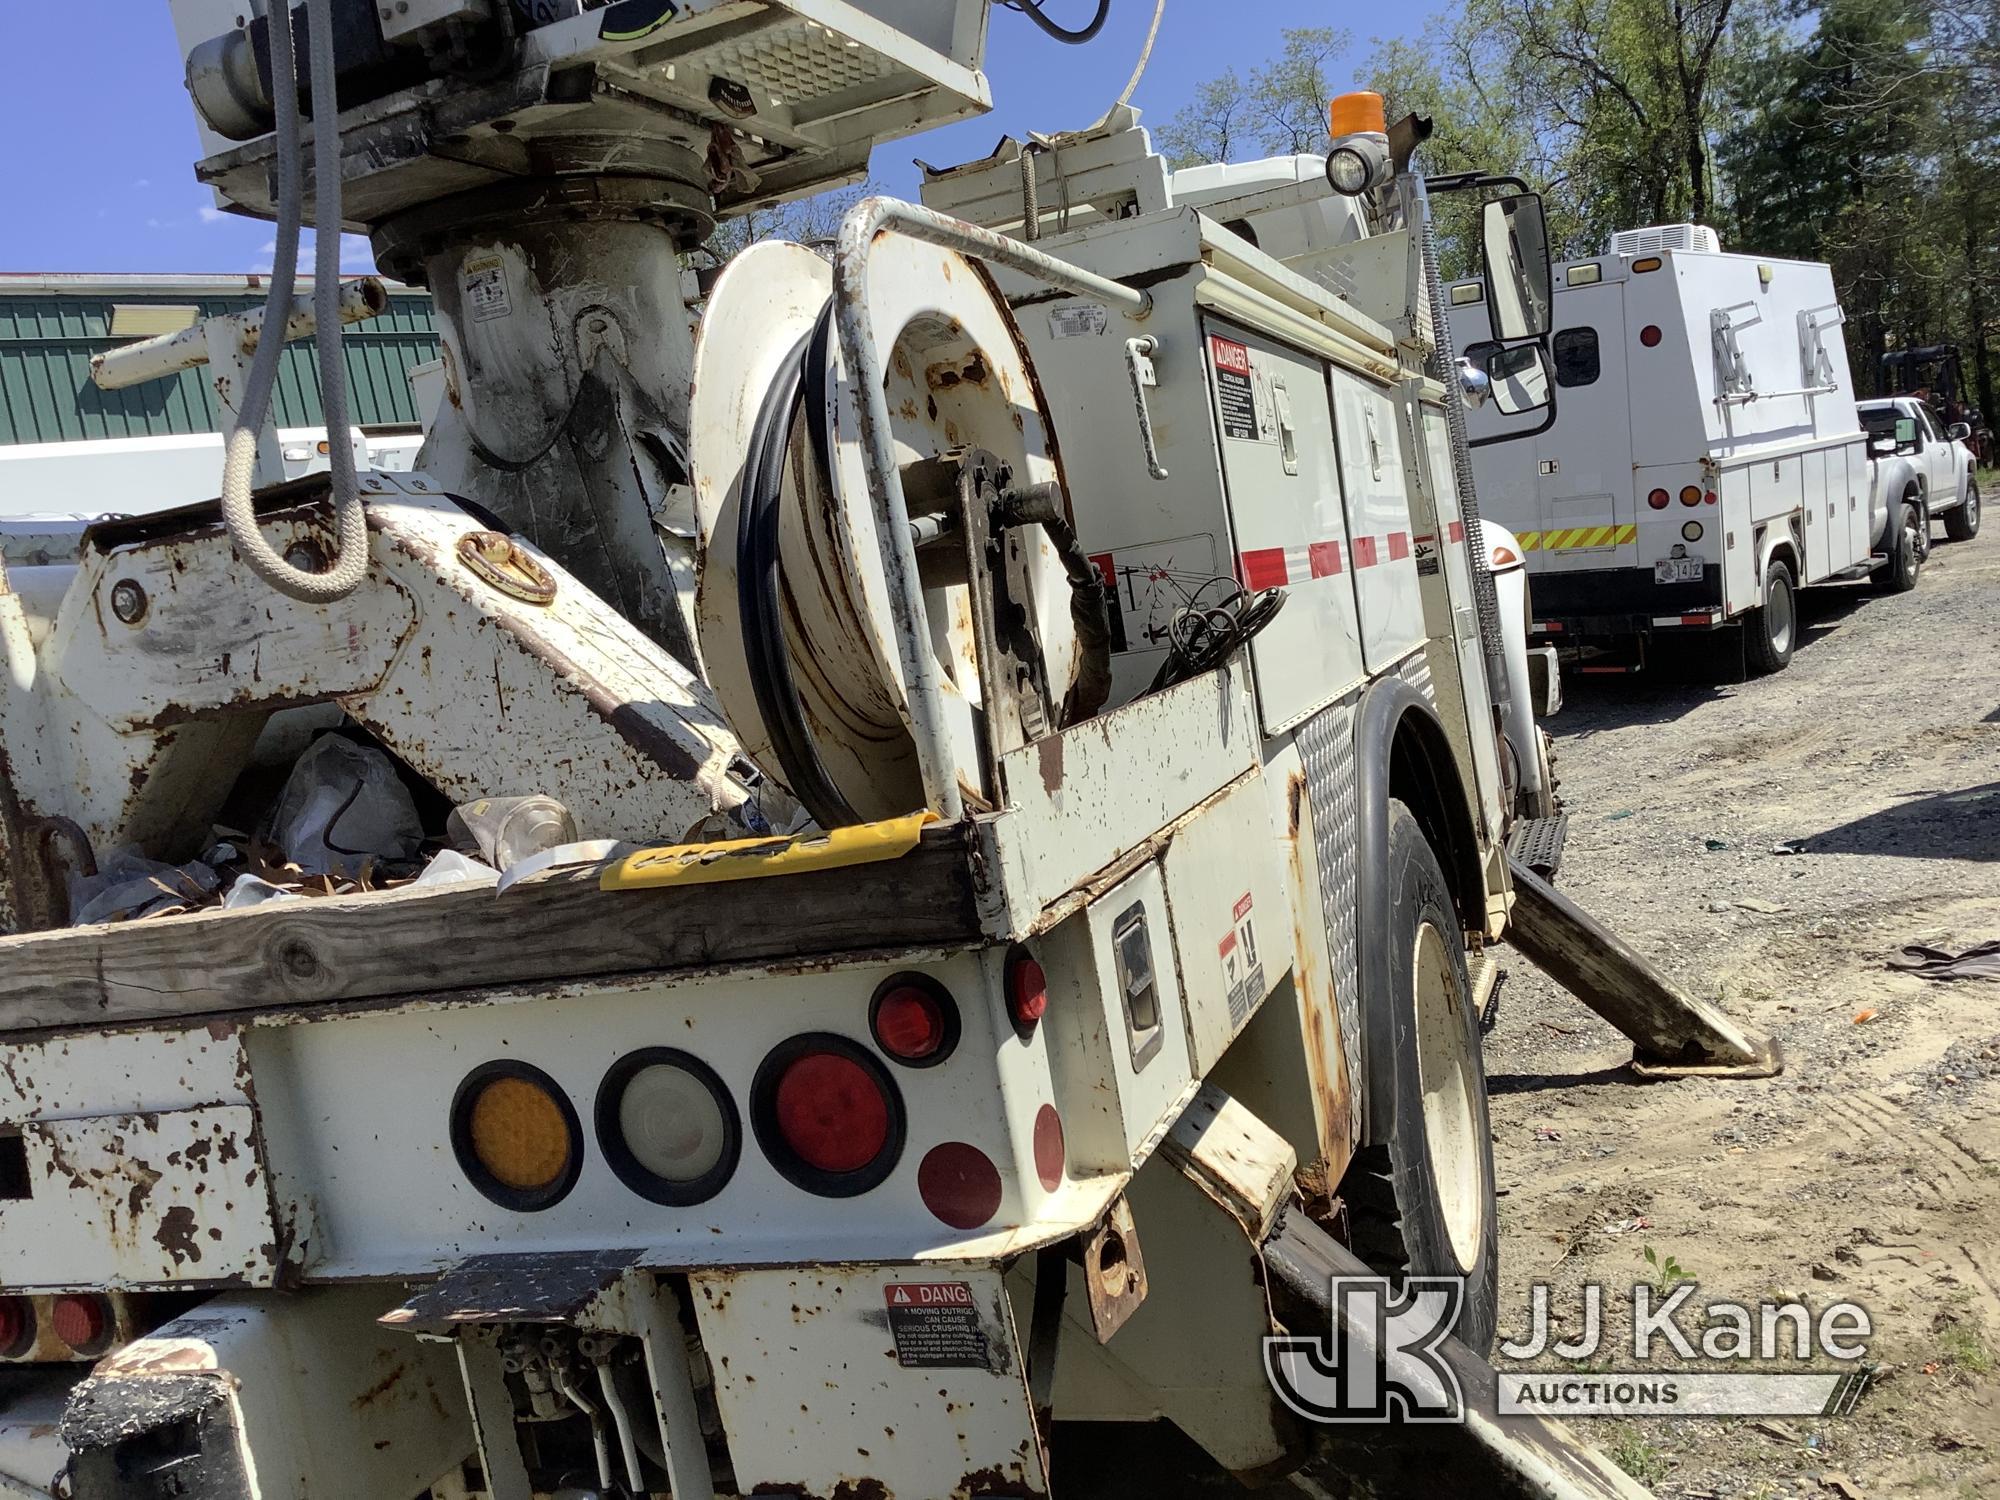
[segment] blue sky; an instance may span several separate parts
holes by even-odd
[[[219,213],[191,173],[198,146],[167,0],[0,0],[0,53],[15,60],[0,98],[0,181],[9,210],[0,220],[0,271],[242,272],[269,267],[270,226]],[[1115,0],[1105,31],[1086,47],[1057,46],[1011,10],[994,9],[986,64],[996,103],[994,114],[878,148],[873,176],[894,192],[915,195],[914,155],[942,166],[984,155],[1000,135],[1078,128],[1099,118],[1130,74],[1153,11],[1147,0]],[[1222,7],[1200,0],[1172,0],[1135,102],[1155,124],[1183,105],[1198,82],[1231,66],[1247,68],[1276,54],[1285,27],[1344,23],[1357,34],[1354,63],[1367,53],[1372,35],[1414,35],[1441,0],[1409,0],[1391,13],[1355,14],[1320,0],[1244,0]],[[1048,0],[1052,15],[1072,26],[1089,14],[1091,0]],[[342,257],[349,271],[373,269],[365,243],[353,242]]]

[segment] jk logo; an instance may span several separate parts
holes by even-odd
[[[1289,1408],[1308,1420],[1324,1423],[1459,1422],[1464,1419],[1463,1395],[1457,1376],[1437,1350],[1456,1325],[1464,1300],[1464,1282],[1457,1278],[1407,1277],[1399,1294],[1381,1277],[1331,1277],[1332,1339],[1293,1335],[1270,1336],[1264,1339],[1264,1365],[1272,1389]]]

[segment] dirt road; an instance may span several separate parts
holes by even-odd
[[[1549,1282],[1554,1306],[1576,1326],[1579,1283],[1654,1280],[1643,1252],[1674,1258],[1702,1285],[1697,1299],[1798,1294],[1814,1305],[1851,1298],[1873,1311],[1871,1358],[1884,1366],[1851,1417],[1830,1420],[1586,1422],[1582,1431],[1663,1496],[1763,1497],[1843,1494],[1822,1476],[1843,1474],[1859,1494],[2000,1497],[2000,981],[1929,982],[1890,971],[1884,961],[1909,942],[1957,950],[2000,935],[2000,534],[1964,545],[1938,542],[1915,593],[1887,598],[1854,588],[1806,596],[1804,639],[1788,672],[1760,681],[1570,679],[1570,702],[1551,724],[1572,831],[1561,884],[1680,980],[1781,1041],[1789,1066],[1773,1082],[1636,1084],[1621,1068],[1630,1046],[1523,963],[1512,962],[1487,1052],[1502,1209],[1503,1333],[1525,1328],[1530,1284]],[[1597,1368],[1631,1368],[1623,1327]]]

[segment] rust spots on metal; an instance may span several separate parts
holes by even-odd
[[[1298,839],[1306,794],[1307,783],[1303,772],[1294,772],[1289,775],[1287,783],[1287,838],[1295,843]]]
[[[952,1500],[988,1500],[992,1497],[1009,1497],[1013,1500],[1046,1500],[1047,1492],[1028,1482],[1024,1468],[1011,1464],[1008,1470],[987,1468],[971,1471],[962,1476],[957,1486],[951,1492]]]
[[[1310,898],[1312,885],[1307,878],[1303,852],[1311,847],[1311,837],[1304,837],[1311,806],[1304,775],[1294,772],[1287,782],[1287,860],[1292,900],[1296,998],[1304,1034],[1306,1064],[1319,1127],[1322,1158],[1317,1165],[1331,1182],[1338,1182],[1352,1153],[1352,1102],[1347,1064],[1338,1021],[1339,998],[1319,961],[1308,914],[1319,911],[1319,902]]]
[[[1052,796],[1062,788],[1065,750],[1063,737],[1059,734],[1048,734],[1036,743],[1040,774],[1045,793]]]
[[[197,1263],[202,1259],[202,1253],[196,1238],[196,1220],[193,1210],[181,1204],[167,1209],[153,1237],[172,1257],[177,1266],[185,1261]]]
[[[408,1363],[399,1363],[384,1376],[354,1398],[351,1403],[356,1410],[364,1410],[392,1392],[408,1371]]]

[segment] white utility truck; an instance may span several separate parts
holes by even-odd
[[[1973,432],[1969,422],[1942,423],[1929,404],[1913,395],[1864,401],[1857,406],[1860,420],[1869,437],[1871,454],[1877,457],[1899,456],[1911,460],[1905,497],[1921,504],[1928,520],[1943,519],[1949,540],[1962,543],[1976,537],[1980,522],[1980,497],[1975,475],[1976,461],[1969,443]]]
[[[1490,396],[1467,417],[1480,495],[1488,515],[1513,531],[1528,565],[1535,639],[1575,649],[1582,670],[1618,672],[1643,666],[1648,642],[1658,635],[1718,632],[1739,625],[1745,664],[1756,673],[1786,666],[1797,640],[1796,590],[1810,584],[1872,576],[1882,589],[1913,588],[1928,536],[1921,504],[1909,497],[1905,461],[1871,462],[1841,331],[1843,319],[1828,266],[1724,252],[1710,227],[1678,224],[1616,233],[1603,254],[1558,264],[1549,358],[1493,339],[1483,283],[1463,280],[1450,287],[1452,329],[1459,354],[1491,378]]]
[[[0,1489],[83,1499],[780,1495],[892,1500],[1049,1494],[1072,1423],[1179,1426],[1216,1468],[1270,1479],[1311,1461],[1408,1491],[1631,1497],[1638,1487],[1548,1421],[1494,1417],[1497,1221],[1474,988],[1503,937],[1628,1031],[1643,1069],[1772,1073],[1777,1052],[1675,990],[1506,853],[1534,805],[1542,747],[1501,732],[1532,694],[1518,619],[1500,619],[1479,539],[1414,122],[1348,95],[1320,178],[1184,204],[1130,114],[932,179],[961,216],[874,197],[852,210],[828,259],[786,242],[753,245],[689,312],[680,259],[723,215],[860,174],[874,142],[984,109],[985,4],[844,0],[346,4],[173,0],[215,191],[280,226],[271,310],[106,357],[107,383],[205,358],[232,403],[221,502],[91,526],[32,592],[0,593],[0,1253]],[[375,293],[365,282],[294,304],[286,283],[310,179],[319,223],[366,227],[384,268],[436,295],[449,391],[416,469],[287,481],[265,425],[275,328],[330,348]],[[1469,1418],[1335,1446],[1303,1414],[1340,1404],[1324,1363],[1264,1347],[1280,1329],[1376,1351],[1389,1378],[1439,1394],[1435,1372],[1333,1305],[1332,1275],[1458,1277],[1457,1337],[1443,1346]],[[1538,201],[1513,194],[1480,210],[1516,338],[1544,335]],[[681,486],[699,522],[700,584],[689,631],[653,523]],[[1240,232],[1339,196],[1295,266]],[[307,54],[319,120],[307,179],[295,68]]]

